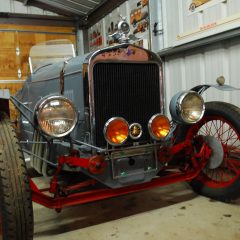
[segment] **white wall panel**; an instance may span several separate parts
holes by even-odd
[[[9,0],[5,1],[7,0],[0,0],[0,12],[9,12],[9,11],[11,8],[11,2]]]
[[[240,52],[240,45],[239,41],[235,40],[224,44],[217,44],[211,47],[207,47],[190,52],[188,54],[184,54],[173,57],[168,57],[165,62],[165,69],[164,73],[166,97],[166,106],[168,106],[171,98],[176,92],[189,89],[197,85],[206,83],[209,84],[215,84],[217,77],[224,76],[227,84],[240,88],[240,70],[239,66]],[[225,92],[214,89],[209,89],[203,94],[205,101],[226,101],[240,106],[240,91],[229,92]]]
[[[31,14],[48,15],[57,15],[57,14],[47,11],[45,11],[39,8],[28,6],[24,6],[21,2],[13,0],[0,0],[0,12],[18,13],[25,14]]]
[[[164,10],[163,12],[164,30],[164,48],[181,45],[192,41],[239,27],[240,23],[240,0],[210,0],[206,3],[202,5],[197,7],[193,12],[188,9],[193,0],[155,0],[161,2]]]
[[[159,0],[158,1],[154,0],[150,0],[149,3],[150,22],[151,44],[151,50],[155,52],[157,52],[164,47],[163,30],[162,11],[163,11],[161,1]],[[157,30],[156,34],[154,34],[153,30]],[[157,24],[156,29],[154,29],[154,25]]]

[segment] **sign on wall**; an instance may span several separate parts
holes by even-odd
[[[139,39],[136,44],[146,48],[150,48],[149,44],[150,42],[150,31],[149,8],[149,0],[129,0],[104,17],[102,20],[90,28],[88,29],[89,51],[94,51],[103,47],[109,46],[114,44],[117,42],[112,37],[108,37],[117,31],[118,24],[121,19],[120,15],[127,18],[127,20],[130,24],[130,33],[135,35],[135,37]]]
[[[167,22],[171,22],[172,28],[168,28],[167,30],[173,37],[173,30],[176,34],[175,37],[175,41],[173,42],[173,46],[176,46],[214,35],[237,28],[239,27],[240,19],[240,15],[237,9],[238,4],[236,0],[229,1],[225,0],[187,0],[180,2],[179,0],[177,7],[171,13],[174,11],[178,11],[179,17],[178,19],[174,19],[167,15]],[[170,8],[170,1],[167,5],[167,7]],[[167,2],[167,0],[164,1]]]
[[[89,51],[93,51],[103,47],[103,25],[102,21],[100,21],[92,27],[90,28],[88,33],[89,35],[88,40],[89,38]]]
[[[140,39],[139,43],[141,44],[139,45],[143,45],[144,40],[145,42],[149,42],[149,37],[150,39],[149,32],[149,10],[148,3],[149,5],[149,0],[133,0],[129,2],[130,8],[130,20],[131,34],[132,32],[135,36],[136,37]],[[145,47],[150,47],[145,44]]]
[[[191,13],[195,13],[200,11],[204,11],[203,10],[213,6],[219,3],[226,1],[227,0],[191,0],[191,2],[189,6],[189,12]]]

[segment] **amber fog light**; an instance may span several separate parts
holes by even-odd
[[[149,121],[148,126],[149,132],[152,138],[156,140],[160,140],[167,136],[170,130],[170,124],[169,120],[166,116],[159,114],[155,114]]]
[[[116,145],[115,146],[123,144],[127,139],[129,134],[129,126],[126,120],[120,117],[115,117],[110,119],[106,122],[106,123],[104,127],[104,136],[107,142],[112,145]]]

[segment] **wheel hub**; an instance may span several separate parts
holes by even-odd
[[[212,152],[211,156],[207,165],[208,168],[211,169],[215,169],[219,167],[222,164],[224,156],[224,150],[220,141],[214,137],[212,136],[203,136],[204,140],[208,145],[211,148]]]

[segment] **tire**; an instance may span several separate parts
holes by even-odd
[[[6,114],[0,112],[0,229],[0,239],[7,240],[33,240],[33,212],[30,187],[25,163],[22,152],[17,139]]]
[[[182,127],[181,132],[184,133],[186,139],[190,139],[192,140],[198,136],[212,136],[214,142],[216,138],[221,151],[215,149],[215,154],[214,152],[214,148],[212,149],[213,155],[217,156],[217,163],[219,158],[220,160],[219,164],[215,167],[210,168],[208,164],[202,172],[191,183],[192,188],[198,193],[217,200],[228,202],[239,197],[240,195],[240,109],[237,107],[231,104],[220,102],[208,102],[206,105],[206,110],[203,119],[198,123],[191,126],[186,126]],[[219,152],[223,153],[222,157],[220,157]]]

